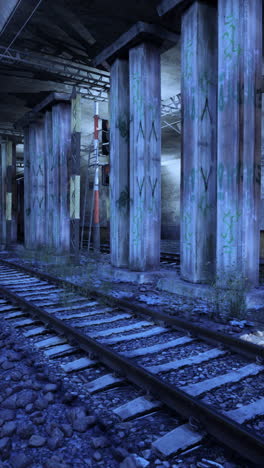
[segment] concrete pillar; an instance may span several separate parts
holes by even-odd
[[[56,251],[59,247],[59,217],[57,213],[59,212],[58,207],[59,196],[58,195],[59,167],[58,162],[56,157],[57,155],[53,149],[52,128],[52,114],[51,110],[46,110],[44,118],[44,124],[45,146],[44,146],[46,165],[46,172],[45,176],[46,184],[46,214],[45,237],[46,246],[51,250]]]
[[[16,212],[17,208],[16,203],[16,145],[13,141],[6,140],[1,143],[0,180],[1,189],[0,198],[0,220],[1,224],[0,231],[0,243],[3,249],[5,247],[9,247],[17,241],[17,219]]]
[[[30,235],[31,213],[31,178],[30,167],[31,163],[30,152],[30,143],[29,145],[30,137],[30,133],[29,126],[23,127],[24,135],[24,243],[26,248],[30,249]]]
[[[25,131],[25,243],[26,247],[33,249],[37,249],[45,245],[46,204],[45,203],[45,169],[44,146],[44,130],[42,120],[37,120],[29,125],[28,131]]]
[[[80,238],[79,240],[80,230],[80,168],[81,134],[81,98],[80,94],[76,94],[75,87],[72,94],[71,107],[71,151],[69,168],[70,184],[70,241],[71,251],[74,255],[77,262],[79,257]]]
[[[16,124],[24,129],[25,147],[25,244],[27,248],[36,249],[42,246],[53,254],[61,254],[70,253],[70,246],[72,251],[79,250],[80,184],[80,135],[78,131],[80,119],[80,115],[69,94],[61,93],[52,93]]]
[[[28,244],[29,248],[34,249],[36,245],[36,225],[37,209],[34,208],[36,203],[36,197],[38,196],[37,189],[37,180],[36,161],[33,159],[36,154],[36,131],[35,124],[31,123],[29,127],[29,161],[30,159],[29,173],[30,183],[29,187],[25,187],[25,191],[30,191],[26,198],[29,200],[29,214],[28,233],[25,233],[25,238],[27,238],[26,244]]]
[[[114,267],[127,267],[129,260],[129,197],[130,199],[129,190],[129,86],[128,63],[128,59],[116,59],[111,67],[111,84],[110,107],[111,124],[110,127],[111,134],[110,141],[110,238],[111,263]]]
[[[151,43],[146,42],[130,49],[129,54],[130,115],[130,229],[129,252],[129,266],[131,270],[142,271],[158,268],[160,257],[160,229],[161,217],[160,176],[161,138],[160,106],[161,96],[160,69],[160,52],[158,47]]]
[[[183,279],[196,283],[213,281],[215,268],[216,220],[216,113],[217,91],[217,38],[215,34],[217,23],[217,12],[215,7],[197,1],[182,15],[182,42],[181,46],[182,68],[182,148],[181,171],[181,275]]]
[[[50,210],[52,214],[53,223],[54,243],[57,253],[69,252],[70,248],[70,214],[69,210],[70,198],[69,193],[70,187],[69,172],[71,153],[71,107],[69,103],[57,103],[52,106],[52,133],[53,163],[55,171],[52,177],[56,177],[56,182],[57,188],[52,188],[54,197],[53,202],[51,202]]]
[[[252,284],[257,284],[258,280],[259,260],[259,211],[260,187],[261,105],[262,57],[262,0],[218,0],[218,41],[219,45],[218,66],[219,71],[218,90],[218,127],[217,210],[217,274],[220,279],[230,272],[234,275],[241,274]]]
[[[0,146],[0,152],[1,150],[0,159],[0,249],[4,249],[6,246],[6,190],[6,179],[7,157],[7,146],[5,142],[2,142]]]
[[[7,144],[7,162],[6,185],[6,214],[7,246],[11,246],[11,245],[16,243],[17,239],[17,206],[16,183],[16,144],[10,140]]]
[[[35,151],[36,151],[31,160],[32,166],[32,171],[34,174],[35,185],[33,194],[31,195],[33,198],[32,208],[35,213],[34,215],[35,225],[34,227],[35,231],[34,236],[35,241],[32,247],[35,248],[46,247],[45,236],[46,214],[46,188],[45,184],[46,174],[46,165],[44,149],[44,124],[43,120],[38,120],[33,126],[35,130]]]

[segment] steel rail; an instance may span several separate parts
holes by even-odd
[[[44,280],[62,287],[67,287],[69,290],[77,292],[85,296],[93,296],[104,301],[107,301],[110,305],[122,307],[131,310],[136,314],[150,317],[155,321],[164,323],[176,328],[178,330],[192,334],[203,340],[211,344],[224,345],[234,352],[252,360],[259,358],[264,359],[264,348],[256,344],[209,329],[200,325],[195,324],[186,320],[169,315],[163,312],[157,311],[150,308],[121,299],[105,293],[101,291],[89,289],[71,282],[62,278],[58,278],[52,275],[34,270],[28,267],[17,264],[0,258],[0,263],[13,267]]]
[[[94,353],[98,360],[126,378],[130,381],[151,394],[160,400],[171,409],[186,418],[194,417],[198,420],[206,432],[213,436],[219,441],[257,465],[262,467],[264,463],[264,440],[246,430],[234,421],[211,408],[202,402],[173,386],[164,382],[128,358],[126,358],[88,336],[81,333],[75,329],[14,293],[0,285],[0,294],[8,300],[26,310],[32,315],[54,329],[59,333],[64,333],[72,344],[77,344],[80,348],[89,353]]]

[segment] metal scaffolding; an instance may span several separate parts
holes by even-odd
[[[68,60],[55,58],[51,57],[52,56],[39,55],[35,53],[21,51],[14,49],[10,49],[6,52],[4,47],[0,47],[0,65],[2,64],[13,69],[14,69],[38,73],[43,72],[49,75],[49,80],[54,81],[68,85],[74,85],[78,86],[78,90],[83,96],[93,100],[102,101],[108,100],[108,92],[110,88],[110,76],[108,72],[99,70],[85,65],[75,64]]]

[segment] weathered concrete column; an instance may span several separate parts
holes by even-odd
[[[16,182],[15,178],[16,174],[16,143],[10,140],[6,140],[1,142],[0,181],[1,188],[0,213],[1,224],[0,233],[0,243],[3,249],[5,247],[9,247],[16,242],[17,238],[16,198]]]
[[[35,133],[35,155],[32,155],[31,160],[31,166],[34,179],[33,192],[31,195],[32,199],[32,209],[34,213],[34,241],[32,248],[38,249],[46,246],[45,232],[46,218],[46,195],[45,190],[46,186],[45,182],[46,174],[46,165],[44,147],[44,120],[37,120],[33,125]]]
[[[129,86],[128,63],[128,59],[116,59],[111,68],[111,84],[110,107],[111,122],[110,127],[111,134],[110,141],[110,241],[111,264],[116,267],[127,267],[129,260],[129,167]]]
[[[71,154],[71,108],[70,103],[55,103],[52,107],[52,154],[54,173],[50,169],[48,177],[51,186],[53,178],[56,186],[51,188],[54,198],[50,197],[50,210],[52,214],[53,224],[54,245],[56,253],[65,253],[70,251],[70,190],[69,169]]]
[[[130,230],[129,265],[132,270],[144,271],[149,269],[158,268],[160,260],[161,198],[160,166],[161,160],[161,134],[160,111],[161,97],[160,52],[158,47],[150,43],[146,42],[130,49],[129,58],[130,104]]]
[[[30,249],[30,235],[31,213],[31,183],[30,166],[31,162],[30,155],[30,134],[29,125],[27,125],[23,128],[24,136],[24,243],[26,248]]]
[[[218,94],[218,130],[217,219],[217,273],[220,278],[229,273],[236,274],[242,274],[252,284],[257,284],[259,267],[259,216],[260,182],[261,110],[262,54],[262,0],[218,0],[218,32],[219,52],[218,65],[219,71]]]
[[[42,246],[52,254],[69,254],[71,245],[74,245],[74,254],[79,248],[79,221],[80,185],[79,181],[80,145],[80,135],[77,130],[76,121],[78,112],[72,103],[70,94],[52,93],[18,122],[16,126],[24,128],[25,146],[25,244],[27,248],[35,249]],[[74,226],[71,232],[71,222]]]
[[[216,8],[196,1],[185,13],[182,17],[182,126],[181,190],[181,276],[185,279],[195,283],[212,281],[214,277],[215,265],[216,219],[216,111],[217,89],[217,38],[215,34],[217,23],[217,13]]]
[[[44,146],[44,130],[43,123],[38,117],[34,122],[30,122],[28,132],[25,132],[26,142],[26,146],[25,163],[26,167],[25,182],[25,244],[28,248],[37,249],[45,245],[46,204],[45,201],[45,169]]]
[[[6,191],[6,179],[7,157],[7,152],[6,143],[2,142],[0,146],[0,249],[4,249],[6,246]]]
[[[160,192],[160,153],[161,149],[160,104],[160,53],[171,47],[178,41],[178,36],[156,25],[152,25],[142,22],[138,22],[99,55],[94,62],[95,66],[106,62],[114,64],[111,71],[112,76],[111,107],[112,111],[111,120],[111,133],[115,143],[115,148],[112,141],[111,171],[112,201],[111,209],[116,213],[118,208],[125,208],[129,199],[130,208],[129,237],[129,269],[143,271],[158,267],[160,255],[160,211],[161,207]],[[125,209],[115,220],[112,212],[112,235],[111,246],[114,250],[112,256],[112,264],[126,266],[127,258],[126,252],[127,240],[127,219]],[[129,188],[126,187],[127,156],[128,152],[127,141],[127,93],[125,89],[127,78],[126,64],[118,59],[129,60],[130,140],[130,149]],[[114,188],[117,179],[118,186]],[[115,89],[120,84],[119,90]],[[121,242],[120,236],[124,236]],[[118,160],[114,161],[117,155]]]
[[[11,246],[11,245],[16,243],[17,239],[17,205],[16,172],[16,143],[10,140],[7,144],[7,157],[6,190],[7,190],[6,197],[6,220],[7,228],[6,226],[7,234],[7,246]]]
[[[55,151],[53,151],[52,116],[52,112],[49,108],[44,115],[44,133],[45,137],[44,142],[44,146],[46,165],[46,172],[45,176],[46,180],[46,215],[45,236],[47,248],[51,250],[57,250],[59,247],[59,238],[58,234],[59,230],[59,217],[57,213],[59,212],[58,207],[58,174],[59,168]],[[26,134],[23,139],[25,140]]]
[[[80,169],[81,135],[81,95],[76,93],[75,87],[73,90],[71,104],[71,155],[69,163],[70,179],[70,239],[71,251],[74,255],[77,262],[79,257],[80,238],[79,240],[80,226]]]
[[[35,170],[35,163],[34,159],[36,154],[36,129],[34,123],[30,123],[29,130],[29,155],[30,165],[29,169],[30,185],[29,187],[25,187],[25,190],[30,190],[30,194],[26,197],[29,199],[29,221],[28,225],[29,231],[26,233],[25,231],[25,239],[28,238],[26,244],[28,244],[30,249],[34,249],[36,245],[36,233],[37,213],[38,215],[37,209],[34,209],[36,201],[37,194],[37,173]]]

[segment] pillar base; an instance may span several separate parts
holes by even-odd
[[[35,261],[45,263],[43,264],[64,265],[68,265],[72,263],[75,263],[75,260],[74,255],[72,255],[68,253],[61,254],[44,251],[32,249],[25,248],[21,248],[21,246],[19,246],[19,247],[15,249],[20,254],[22,258],[27,259],[31,261]]]
[[[194,298],[201,299],[210,303],[214,302],[215,294],[215,288],[207,284],[196,284],[188,282],[182,279],[175,275],[175,272],[170,272],[166,271],[166,276],[159,279],[157,283],[157,288],[161,290],[187,297],[188,298]],[[259,288],[253,288],[246,292],[245,293],[246,310],[253,309],[259,309],[264,308],[264,287]]]

